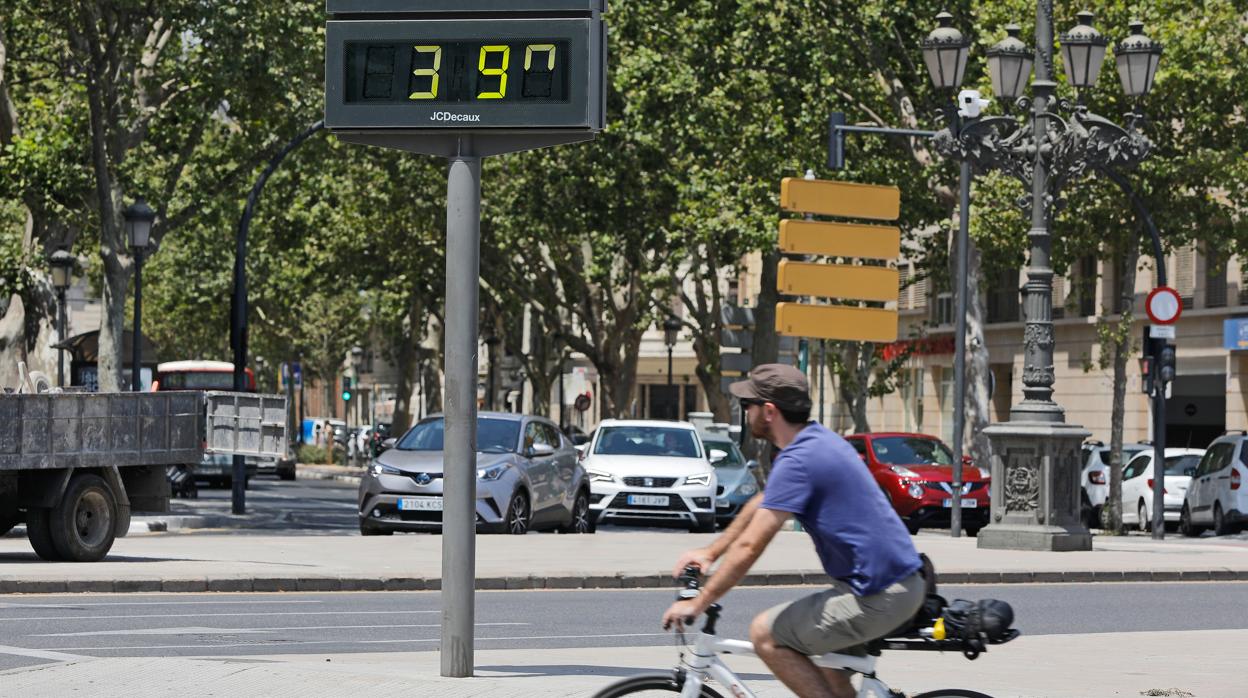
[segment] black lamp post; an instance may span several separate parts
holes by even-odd
[[[682,323],[674,317],[669,316],[663,323],[664,337],[668,355],[667,378],[667,386],[673,386],[673,349],[677,342],[679,332],[682,328]]]
[[[129,245],[133,252],[135,260],[135,289],[134,326],[132,336],[132,391],[138,392],[142,389],[141,366],[141,314],[142,292],[141,278],[144,253],[150,242],[150,232],[157,214],[141,197],[122,212]]]
[[[486,394],[485,409],[492,411],[496,409],[495,380],[495,362],[494,360],[497,346],[501,343],[501,339],[490,331],[483,340],[487,347],[487,367]]]
[[[70,286],[74,261],[73,254],[62,248],[56,250],[50,257],[51,277],[58,301],[58,313],[57,326],[58,344],[63,344],[66,338],[66,304],[65,297],[67,288]],[[58,348],[58,387],[65,387],[64,364],[64,348]]]
[[[1016,26],[1006,26],[1007,37],[987,52],[989,71],[997,96],[1016,103],[1025,116],[980,116],[978,106],[963,110],[961,120],[950,112],[950,125],[936,135],[936,146],[943,155],[961,161],[964,172],[998,169],[1018,179],[1031,194],[1021,202],[1031,215],[1030,250],[1024,296],[1025,312],[1023,390],[1025,399],[1011,409],[1010,421],[984,430],[993,443],[991,522],[978,539],[979,547],[1060,550],[1090,550],[1091,537],[1080,521],[1078,491],[1078,446],[1089,432],[1064,422],[1064,410],[1053,401],[1055,336],[1052,321],[1051,223],[1065,185],[1091,171],[1115,173],[1147,159],[1152,144],[1137,128],[1140,117],[1130,113],[1125,128],[1090,112],[1082,99],[1099,75],[1109,42],[1092,27],[1092,14],[1080,12],[1077,25],[1060,38],[1067,79],[1077,91],[1076,102],[1055,98],[1053,0],[1037,1],[1034,59],[1030,59]],[[1149,93],[1163,47],[1142,34],[1143,24],[1131,23],[1132,36],[1117,47],[1116,54],[1124,92],[1135,99]],[[937,88],[956,89],[961,83],[964,54],[955,54],[955,46],[968,46],[945,12],[938,17],[939,26],[923,43],[924,58]],[[955,443],[962,441],[962,382],[955,379]],[[1022,85],[1035,67],[1031,99],[1022,96]],[[965,240],[960,240],[959,278],[964,278]],[[963,185],[964,206],[969,198],[969,175]],[[964,321],[965,305],[960,301],[959,322]],[[961,351],[956,366],[962,370]]]

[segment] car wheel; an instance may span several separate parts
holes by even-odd
[[[1232,533],[1231,528],[1227,525],[1222,508],[1220,503],[1215,503],[1213,515],[1213,527],[1215,535],[1222,536]]]
[[[707,515],[697,515],[695,523],[690,527],[690,531],[696,533],[715,533],[715,519],[713,514]]]
[[[903,523],[905,524],[906,528],[911,535],[917,535],[919,532],[921,527],[917,523],[907,520],[903,519]]]
[[[1142,500],[1138,505],[1137,513],[1138,519],[1138,530],[1142,532],[1147,532],[1151,531],[1151,521],[1147,515],[1145,503]]]
[[[26,524],[27,528],[27,537],[33,549],[40,558],[46,561],[60,561],[64,559],[56,549],[52,541],[51,532],[50,509],[42,507],[30,507],[27,512]]]
[[[1199,535],[1201,531],[1199,527],[1193,524],[1188,504],[1184,503],[1180,516],[1179,529],[1182,534],[1187,537],[1195,537]]]
[[[380,527],[367,521],[366,519],[361,519],[359,525],[360,534],[363,536],[370,536],[393,535],[394,531],[392,529]]]
[[[293,467],[288,470],[279,471],[278,475],[281,481],[292,481],[296,480],[296,471],[294,467]]]
[[[968,525],[964,527],[967,537],[977,537],[982,527],[981,525]]]
[[[513,495],[503,522],[503,533],[514,535],[524,535],[528,533],[530,520],[528,499],[524,492],[518,491]]]
[[[50,510],[51,532],[52,543],[64,560],[79,562],[93,562],[103,559],[114,543],[116,519],[116,498],[111,488],[105,480],[94,474],[79,474],[72,479],[60,503]]]
[[[588,495],[583,490],[577,494],[568,524],[558,528],[559,533],[572,534],[587,534],[594,533],[596,529],[594,518],[589,509]]]

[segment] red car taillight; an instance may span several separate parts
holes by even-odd
[[[1233,469],[1232,472],[1230,482],[1230,490],[1239,490],[1241,483],[1241,475],[1238,469]]]
[[[1105,472],[1101,471],[1094,471],[1089,473],[1089,479],[1090,483],[1100,485],[1106,484]]]
[[[1149,491],[1152,491],[1154,486],[1154,479],[1151,478],[1147,480],[1147,486]],[[1163,487],[1163,494],[1168,494],[1168,491]]]

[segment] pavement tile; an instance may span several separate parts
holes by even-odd
[[[69,593],[111,593],[116,590],[115,583],[107,580],[70,580],[65,583],[65,591]]]
[[[63,593],[67,592],[67,586],[65,581],[55,580],[17,580],[16,585],[16,593]]]
[[[620,577],[616,576],[589,576],[585,578],[585,588],[622,588],[622,581]]]
[[[1151,574],[1151,581],[1160,582],[1168,582],[1183,581],[1184,577],[1182,572],[1173,570],[1167,571],[1153,571]],[[1131,581],[1127,579],[1127,573],[1124,573],[1124,581]]]
[[[300,578],[296,580],[297,587],[297,591],[304,592],[329,592],[341,590],[341,581],[337,578],[315,577],[311,578]]]
[[[1002,574],[999,572],[969,572],[964,574],[966,584],[998,584],[1002,582]],[[938,570],[938,580],[940,578]]]
[[[382,579],[375,579],[355,577],[344,577],[340,579],[340,590],[345,591],[382,591],[385,589]]]
[[[1121,582],[1124,580],[1122,571],[1102,571],[1093,571],[1094,582]]]
[[[387,578],[382,580],[385,591],[423,591],[428,589],[425,579],[415,578]]]
[[[1156,572],[1142,570],[1122,571],[1122,581],[1127,582],[1144,582],[1153,581]]]
[[[1035,581],[1033,572],[1001,572],[1000,577],[1001,583],[1029,583]]]
[[[768,585],[802,585],[804,582],[802,573],[798,572],[789,572],[785,573],[774,573],[766,575]]]
[[[161,591],[174,593],[189,592],[204,592],[208,591],[208,583],[206,579],[169,579],[161,581]]]
[[[533,577],[509,577],[505,578],[506,589],[511,590],[518,590],[539,589],[544,587],[545,578],[539,577]]]
[[[507,578],[499,577],[477,577],[474,587],[478,590],[503,590],[508,588],[507,582]]]
[[[582,577],[548,577],[544,579],[544,588],[549,589],[579,589],[584,587],[586,580]]]
[[[1062,581],[1072,583],[1090,583],[1096,581],[1094,572],[1088,571],[1070,571],[1062,573]],[[1042,574],[1037,572],[1037,575]]]
[[[1047,571],[1045,572],[1038,572],[1030,573],[1031,581],[1037,583],[1060,583],[1064,581],[1065,573],[1054,571]]]
[[[671,586],[672,580],[669,575],[631,575],[625,574],[620,576],[622,588],[658,588]]]
[[[136,592],[159,592],[163,591],[163,585],[161,580],[157,579],[148,579],[146,580],[118,580],[114,582],[113,591],[117,593]]]
[[[210,592],[252,592],[254,590],[253,580],[249,578],[220,578],[220,579],[207,579],[207,590]]]
[[[1214,581],[1235,581],[1238,577],[1238,573],[1233,570],[1221,569],[1209,570],[1209,578]]]

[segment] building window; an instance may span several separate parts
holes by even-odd
[[[1019,318],[1019,292],[1017,271],[1006,270],[996,276],[989,293],[988,298],[987,318],[989,323],[1008,322],[1017,322]]]
[[[1064,276],[1053,276],[1052,305],[1052,319],[1061,319],[1065,317],[1065,309],[1067,280]]]
[[[1086,317],[1094,316],[1097,312],[1096,305],[1097,257],[1090,255],[1080,259],[1077,264],[1077,274],[1074,281],[1075,305],[1079,316]]]
[[[1183,309],[1193,309],[1196,281],[1196,254],[1193,244],[1176,249],[1174,257],[1175,261],[1175,288],[1178,292],[1182,300]]]
[[[943,292],[936,295],[934,307],[934,321],[936,325],[947,325],[954,323],[954,301],[953,294],[949,292]]]
[[[1218,308],[1226,306],[1228,293],[1227,270],[1229,259],[1211,249],[1205,258],[1206,269],[1205,280],[1205,308]]]

